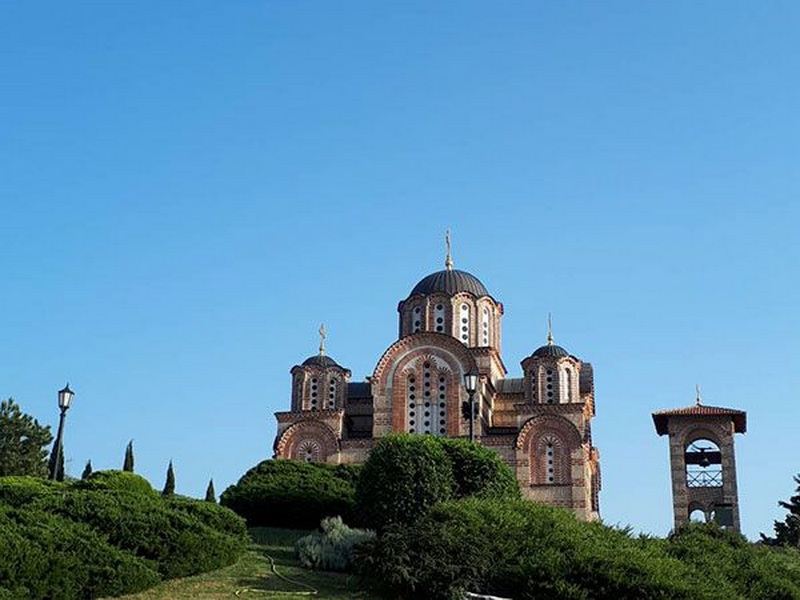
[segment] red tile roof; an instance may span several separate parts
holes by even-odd
[[[740,410],[696,404],[691,406],[687,407],[657,411],[652,414],[653,419],[658,435],[664,435],[668,433],[667,424],[669,417],[678,416],[710,416],[714,417],[723,416],[728,416],[733,420],[735,433],[746,433],[746,412]]]

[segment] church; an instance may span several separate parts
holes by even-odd
[[[399,338],[386,349],[366,382],[351,382],[351,371],[326,354],[322,327],[319,353],[291,368],[291,409],[277,414],[277,433],[274,445],[275,457],[313,462],[342,463],[363,463],[376,440],[392,432],[466,438],[472,434],[476,442],[495,450],[515,472],[525,498],[572,510],[580,520],[593,520],[599,517],[600,466],[598,449],[593,445],[591,425],[595,412],[593,367],[554,342],[551,328],[546,343],[521,360],[522,377],[509,377],[502,355],[502,321],[504,307],[473,274],[453,268],[448,241],[445,269],[422,278],[398,304]],[[465,375],[477,382],[467,391]]]

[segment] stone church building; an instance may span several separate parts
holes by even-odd
[[[522,377],[509,377],[502,355],[502,319],[505,307],[471,274],[454,268],[448,252],[445,269],[424,277],[398,305],[399,335],[378,360],[372,375],[364,382],[351,382],[351,372],[325,353],[323,329],[320,353],[291,368],[292,386],[290,411],[276,413],[278,425],[274,448],[276,458],[335,463],[362,463],[377,439],[391,432],[467,438],[470,421],[462,416],[462,402],[469,400],[463,375],[476,370],[481,374],[474,398],[477,411],[474,425],[476,442],[497,451],[516,474],[524,495],[533,500],[573,510],[580,519],[591,520],[598,518],[601,481],[598,450],[592,444],[591,422],[595,412],[592,366],[554,343],[551,331],[546,342],[521,361]]]

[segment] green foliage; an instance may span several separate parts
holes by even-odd
[[[205,497],[205,502],[216,503],[216,496],[213,481],[213,479],[210,479],[206,490]]]
[[[174,494],[175,490],[175,477],[172,460],[170,460],[167,471],[166,476],[165,485],[162,491],[162,496],[170,496]]]
[[[204,501],[200,501],[182,496],[174,495],[166,499],[167,506],[187,514],[197,519],[210,528],[236,537],[243,538],[248,534],[244,520],[230,509]]]
[[[391,524],[413,522],[438,502],[452,498],[478,497],[497,498],[520,498],[520,491],[515,475],[495,451],[463,440],[402,434],[387,436],[378,442],[368,458],[356,489],[356,500],[361,523],[379,530]]]
[[[470,443],[466,440],[445,438],[436,438],[437,443],[441,444],[450,459],[454,479],[453,486],[453,498],[480,497],[506,497],[517,498],[521,496],[518,482],[515,475],[499,455],[494,451],[481,445]]]
[[[43,495],[47,495],[55,490],[63,490],[66,485],[56,482],[36,477],[0,477],[0,505],[5,505],[17,508],[24,507]]]
[[[21,476],[28,475],[42,477],[48,476],[47,461],[47,447],[53,439],[49,427],[40,425],[33,417],[22,412],[18,404],[11,399],[0,402],[0,477],[17,475]]]
[[[775,537],[771,538],[762,534],[762,540],[769,545],[778,546],[786,546],[800,549],[800,475],[796,475],[793,479],[797,485],[797,493],[790,498],[789,501],[780,501],[779,505],[788,510],[788,514],[783,521],[774,521],[774,527]]]
[[[319,530],[299,539],[296,543],[295,548],[299,559],[302,565],[307,568],[334,571],[349,571],[352,565],[352,556],[354,548],[365,541],[374,539],[374,532],[351,528],[344,524],[340,517],[330,517],[322,520]]]
[[[356,487],[356,505],[360,524],[380,530],[391,524],[412,522],[424,514],[435,504],[452,498],[454,484],[452,467],[447,453],[437,439],[430,436],[408,435],[388,435],[377,442],[365,464]]]
[[[8,598],[35,600],[56,598],[66,600],[112,596],[146,589],[160,581],[157,572],[145,561],[110,545],[102,534],[81,523],[75,523],[41,510],[15,509],[0,506],[0,581],[7,590]]]
[[[71,483],[72,487],[82,490],[113,490],[122,491],[133,494],[151,496],[157,496],[157,494],[148,481],[143,477],[129,472],[114,470],[95,471],[85,480],[81,480]]]
[[[134,472],[134,461],[133,444],[133,440],[130,440],[126,447],[123,465],[122,470],[126,472]]]
[[[354,503],[354,482],[360,468],[348,465],[311,464],[297,461],[281,460],[268,460],[260,463],[245,473],[236,484],[228,488],[220,497],[220,503],[245,518],[249,526],[272,526],[288,528],[309,529],[315,528],[324,517],[340,515],[347,523],[352,519]]]
[[[629,532],[594,523],[578,522],[570,512],[521,500],[472,498],[438,505],[413,525],[390,527],[382,536],[359,546],[355,552],[356,566],[370,585],[388,597],[423,597],[431,600],[456,598],[465,590],[525,600],[545,598],[556,600],[620,599],[705,600],[800,599],[800,553],[782,554],[748,543],[739,535],[712,527],[689,527],[667,540],[646,537],[632,538]]]
[[[84,469],[81,476],[81,479],[84,480],[88,479],[91,474],[92,474],[93,470],[91,462],[91,460],[88,460]]]
[[[120,490],[83,490],[77,489],[67,494],[53,494],[40,497],[32,506],[90,526],[107,537],[110,543],[139,557],[153,561],[164,578],[182,577],[217,568],[232,563],[244,548],[244,540],[213,529],[185,510],[175,510],[157,495],[134,494]]]

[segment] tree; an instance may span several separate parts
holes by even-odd
[[[92,474],[93,470],[91,462],[91,460],[88,460],[81,476],[81,479],[84,480],[88,479],[91,474]]]
[[[214,490],[213,477],[209,482],[206,492],[205,497],[205,501],[213,503],[216,503],[215,488]]]
[[[48,476],[47,447],[53,439],[49,426],[43,426],[33,417],[22,412],[18,404],[11,399],[0,402],[0,476],[17,475],[27,475],[43,477]]]
[[[133,440],[130,440],[126,448],[123,466],[123,471],[130,472],[134,472],[134,463],[133,444]]]
[[[762,541],[770,545],[789,546],[800,548],[800,473],[793,478],[797,485],[797,493],[787,501],[779,501],[779,505],[790,512],[783,521],[775,521],[774,525],[775,537],[771,538],[761,534]]]
[[[166,476],[166,480],[164,488],[162,492],[162,496],[169,496],[174,495],[175,487],[175,478],[172,460],[170,460]]]

